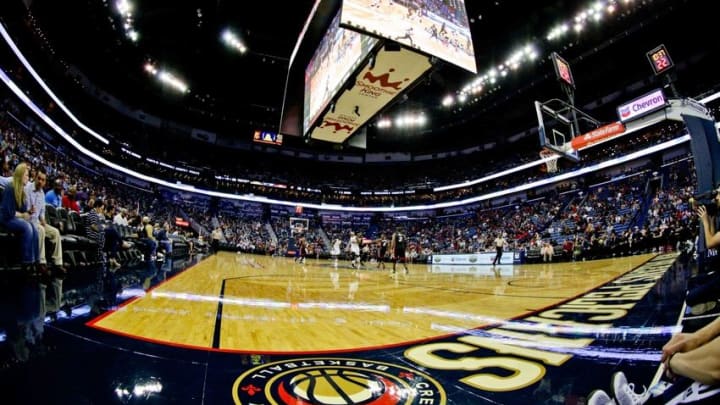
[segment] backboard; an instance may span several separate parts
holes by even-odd
[[[538,132],[540,143],[540,147],[549,149],[574,162],[578,162],[580,159],[578,152],[571,145],[572,140],[577,136],[593,130],[601,126],[601,123],[592,117],[564,101],[559,99],[552,99],[544,102],[535,101],[535,105],[538,121]]]

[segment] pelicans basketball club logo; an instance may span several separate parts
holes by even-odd
[[[270,363],[248,370],[234,381],[232,394],[235,403],[249,405],[257,404],[342,405],[446,404],[447,400],[446,393],[440,384],[428,375],[413,368],[387,363],[361,359],[341,358],[303,358]]]

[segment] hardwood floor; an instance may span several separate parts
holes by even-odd
[[[277,353],[323,353],[395,346],[438,337],[513,319],[555,305],[589,291],[632,270],[655,255],[644,255],[587,262],[569,262],[528,265],[478,266],[474,267],[411,265],[409,274],[404,274],[400,265],[397,276],[391,277],[388,270],[378,270],[374,263],[361,270],[352,269],[345,261],[336,269],[330,261],[309,259],[303,266],[289,259],[222,252],[206,259],[94,322],[92,326],[127,336],[179,346],[230,351]]]

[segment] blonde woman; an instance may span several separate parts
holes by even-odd
[[[29,180],[29,169],[26,163],[21,163],[15,168],[11,183],[5,189],[2,195],[2,201],[0,205],[0,222],[10,231],[17,234],[20,240],[21,246],[21,256],[22,266],[24,270],[39,262],[39,250],[37,229],[30,222],[31,215],[38,207],[28,207],[25,198],[25,186]]]

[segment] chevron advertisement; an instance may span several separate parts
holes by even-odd
[[[626,122],[635,119],[664,107],[666,106],[666,99],[661,89],[657,89],[616,108],[621,122]]]

